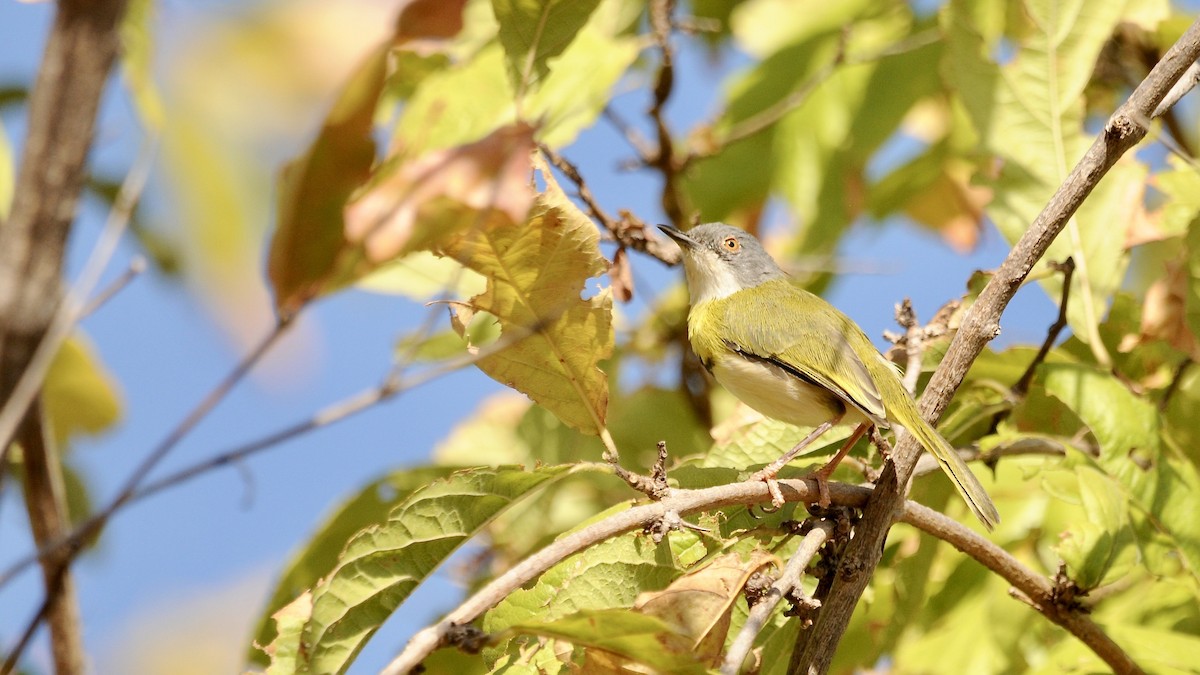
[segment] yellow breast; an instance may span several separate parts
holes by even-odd
[[[816,426],[845,411],[844,422],[859,422],[865,419],[855,408],[847,406],[833,393],[821,387],[814,385],[771,363],[731,353],[712,360],[712,372],[718,382],[740,400],[764,415],[791,424],[802,426]]]

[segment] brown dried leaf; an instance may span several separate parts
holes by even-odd
[[[991,201],[992,193],[988,188],[970,184],[969,177],[961,172],[955,171],[948,165],[945,171],[938,175],[927,188],[913,195],[905,206],[905,211],[914,219],[937,231],[952,248],[961,253],[967,253],[975,248],[982,229],[984,206]]]
[[[755,549],[745,561],[739,553],[730,553],[715,557],[711,562],[700,569],[680,577],[665,589],[641,594],[634,605],[634,609],[659,618],[681,629],[683,633],[691,637],[698,656],[703,662],[715,665],[720,661],[722,648],[728,631],[733,606],[750,576],[765,566],[777,564],[777,558],[769,552]]]
[[[1139,335],[1127,335],[1118,348],[1123,352],[1127,352],[1139,345],[1158,340],[1165,341],[1173,347],[1189,355],[1194,360],[1200,360],[1200,343],[1188,325],[1186,311],[1186,299],[1189,274],[1184,260],[1166,262],[1166,274],[1151,285],[1145,295]]]
[[[616,251],[608,272],[614,297],[619,301],[627,303],[633,299],[634,285],[632,270],[625,247],[621,246]]]
[[[463,27],[463,10],[467,0],[412,0],[406,4],[400,12],[395,33],[397,41],[412,39],[444,39],[456,36]]]
[[[506,215],[512,223],[524,222],[534,196],[530,180],[534,127],[524,123],[517,123],[496,130],[481,140],[454,148],[434,151],[410,161],[399,161],[345,208],[345,234],[349,241],[363,246],[369,262],[377,264],[413,250],[435,246],[468,225],[485,220],[486,213],[494,211]]]

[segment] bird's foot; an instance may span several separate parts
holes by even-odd
[[[811,479],[817,484],[818,496],[817,504],[823,508],[828,508],[831,503],[831,495],[829,489],[829,480],[833,467],[827,465],[805,477]]]

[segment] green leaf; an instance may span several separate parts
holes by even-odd
[[[799,427],[769,418],[761,418],[746,425],[731,427],[729,421],[717,429],[718,440],[701,462],[702,467],[725,467],[745,469],[770,463],[787,452],[812,431],[810,427]],[[834,452],[843,440],[847,438],[852,427],[840,426],[824,434],[818,442],[797,457],[820,456]]]
[[[515,334],[515,342],[501,351],[479,360],[476,365],[493,379],[521,391],[574,428],[596,435],[605,427],[608,402],[607,378],[597,365],[612,353],[611,294],[606,290],[586,300],[580,297],[587,279],[606,271],[605,258],[599,253],[597,228],[551,182],[535,203],[528,222],[521,224],[489,224],[446,245],[443,252],[488,278],[488,290],[467,302],[472,311],[484,311],[498,318],[502,327],[502,340]]]
[[[264,645],[277,641],[276,627],[280,620],[276,614],[295,598],[308,595],[307,591],[336,566],[339,556],[348,541],[365,527],[382,522],[393,508],[410,497],[413,492],[435,480],[444,478],[455,470],[449,467],[426,467],[394,472],[371,482],[358,493],[338,506],[317,529],[305,544],[295,551],[283,568],[256,628],[253,644]],[[266,655],[257,649],[252,649],[249,655],[251,662],[266,666]],[[307,598],[311,609],[312,598]]]
[[[563,147],[573,142],[581,130],[591,126],[610,101],[613,88],[639,55],[639,37],[635,34],[625,34],[629,24],[637,19],[641,3],[624,0],[607,0],[599,5],[566,50],[556,60],[548,75],[539,84],[522,107],[523,118],[541,121],[540,140],[551,147]],[[579,3],[571,3],[573,10]]]
[[[1071,570],[1073,580],[1083,589],[1091,589],[1125,575],[1138,560],[1129,513],[1129,502],[1114,479],[1089,466],[1077,466],[1074,471],[1077,482],[1078,495],[1087,519],[1082,521],[1073,521],[1061,535],[1057,550]]]
[[[291,675],[303,671],[305,659],[303,652],[302,639],[304,627],[311,617],[312,607],[311,593],[305,592],[269,617],[275,638],[262,649],[252,649],[251,660],[260,663],[270,663],[266,670],[266,675]]]
[[[531,86],[545,78],[550,69],[548,61],[564,52],[595,9],[600,0],[492,0],[492,6],[500,26],[499,39],[506,53],[509,76],[519,101]]]
[[[1025,231],[1090,144],[1090,134],[1084,135],[1084,93],[1100,51],[1121,19],[1125,2],[1026,0],[1019,11],[1008,14],[1018,25],[1008,27],[1016,42],[1006,42],[994,28],[971,15],[974,8],[962,1],[951,2],[943,12],[943,26],[949,38],[944,66],[948,77],[978,132],[984,148],[1005,161],[994,184],[996,198],[986,210],[1008,241],[1015,242]],[[1045,259],[1060,261],[1071,255],[1077,264],[1067,316],[1074,333],[1100,351],[1097,329],[1109,300],[1124,276],[1127,260],[1124,228],[1112,228],[1112,222],[1132,222],[1141,211],[1146,169],[1131,159],[1118,163],[1069,222],[1066,231],[1051,246]],[[1056,303],[1061,297],[1061,276],[1053,275],[1039,282]],[[997,64],[990,55],[1014,44],[1016,52],[1008,63]]]
[[[348,542],[334,570],[314,588],[312,617],[305,626],[302,646],[306,668],[319,673],[343,673],[378,627],[437,566],[501,512],[549,482],[571,473],[573,466],[553,466],[528,471],[518,466],[462,470],[417,490],[392,511],[385,522],[363,530]]]
[[[1100,445],[1101,454],[1096,463],[1122,486],[1126,496],[1149,517],[1153,528],[1169,542],[1192,578],[1200,579],[1200,520],[1194,516],[1200,506],[1200,478],[1193,464],[1181,458],[1160,442],[1160,414],[1150,402],[1136,396],[1112,375],[1084,366],[1061,364],[1046,364],[1040,369],[1047,393],[1065,403],[1092,431]]]
[[[116,382],[100,361],[89,341],[80,332],[63,343],[52,361],[43,384],[42,399],[56,443],[60,446],[66,446],[72,437],[80,435],[96,435],[112,427],[121,418],[121,402]]]
[[[1194,218],[1189,226],[1186,239],[1187,255],[1187,274],[1188,278],[1185,299],[1186,323],[1193,335],[1200,338],[1200,218]]]
[[[347,81],[316,139],[304,154],[286,165],[280,176],[276,229],[271,241],[268,265],[268,275],[274,290],[276,310],[282,314],[293,313],[309,301],[335,287],[347,248],[344,230],[343,209],[352,193],[367,181],[375,155],[375,144],[371,134],[376,107],[384,84],[388,44],[375,48]]]
[[[382,266],[359,281],[355,286],[368,291],[401,295],[416,301],[426,301],[439,297],[464,297],[481,293],[485,287],[485,280],[477,273],[464,267],[453,259],[439,256],[429,251],[415,251]]]
[[[703,546],[693,546],[698,540],[693,534],[675,533],[657,545],[642,533],[631,532],[605,541],[572,555],[543,573],[531,587],[515,591],[486,613],[483,620],[484,631],[495,633],[514,626],[541,620],[554,620],[582,611],[631,607],[641,592],[663,589],[681,574],[687,565],[694,563],[705,553]]]
[[[394,144],[401,144],[412,155],[455,146],[478,140],[493,130],[514,120],[513,94],[504,73],[503,53],[499,45],[490,44],[459,65],[433,74],[424,79],[408,102],[394,131]]]
[[[692,654],[689,638],[661,619],[625,609],[603,609],[582,611],[553,621],[530,622],[509,627],[509,632],[558,639],[648,666],[661,672],[682,673],[704,673],[705,669]],[[588,654],[593,659],[599,655]]]

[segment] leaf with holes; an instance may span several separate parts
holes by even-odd
[[[488,279],[488,289],[466,303],[473,312],[486,312],[496,317],[502,327],[501,340],[512,339],[513,344],[476,362],[478,367],[494,379],[524,393],[572,427],[596,435],[605,427],[608,402],[608,380],[597,364],[613,352],[612,297],[607,289],[588,299],[581,298],[587,279],[606,272],[606,262],[598,248],[599,235],[593,224],[552,182],[536,201],[528,221],[521,224],[493,223],[464,233],[441,251]]]
[[[343,673],[381,624],[436,567],[501,512],[552,481],[578,469],[572,466],[543,467],[530,471],[518,466],[463,470],[420,488],[394,509],[383,523],[365,529],[348,542],[332,572],[312,590],[312,617],[305,623],[300,649],[303,668],[320,673]]]

